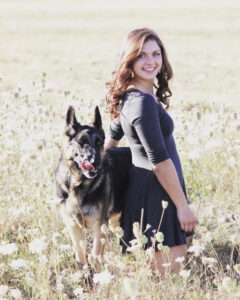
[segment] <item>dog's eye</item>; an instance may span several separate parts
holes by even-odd
[[[79,141],[79,143],[82,147],[84,144],[88,144],[88,139],[86,137],[82,137]]]
[[[78,153],[75,153],[76,158],[78,155]]]

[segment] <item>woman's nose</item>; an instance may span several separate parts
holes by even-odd
[[[149,64],[154,63],[154,58],[151,56],[146,56],[146,61],[145,62]]]

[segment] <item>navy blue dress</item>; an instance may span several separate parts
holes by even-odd
[[[148,239],[146,247],[152,246],[151,238],[158,227],[162,213],[162,200],[168,201],[168,206],[164,213],[163,219],[161,225],[160,230],[164,235],[164,240],[163,244],[171,247],[186,244],[186,236],[185,232],[181,230],[176,211],[176,207],[164,189],[161,185],[151,167],[167,159],[171,159],[176,169],[181,186],[186,196],[184,180],[182,170],[173,135],[174,126],[173,121],[162,105],[157,102],[152,95],[144,93],[138,90],[134,89],[125,94],[120,105],[120,121],[112,120],[110,127],[110,135],[112,139],[120,140],[124,134],[128,140],[132,155],[132,166],[130,174],[130,181],[126,195],[124,208],[121,219],[121,225],[124,231],[123,240],[130,246],[129,242],[135,238],[132,229],[132,223],[141,221],[141,211],[143,208],[143,218],[142,229],[145,230],[148,223],[152,226],[145,233]],[[123,243],[123,252],[126,252],[126,247]]]

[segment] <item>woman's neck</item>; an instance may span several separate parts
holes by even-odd
[[[141,82],[132,80],[129,85],[127,89],[128,90],[133,89],[137,89],[145,93],[153,94],[153,83],[151,82],[145,82],[147,81]]]

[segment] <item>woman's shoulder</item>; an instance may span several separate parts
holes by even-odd
[[[150,118],[148,117],[152,115],[159,111],[159,105],[153,95],[137,90],[134,89],[125,93],[123,100],[120,107],[121,114],[127,118],[131,122],[135,119],[139,117],[141,118],[144,117]]]
[[[149,106],[149,105],[153,106],[157,105],[157,102],[153,95],[143,92],[137,89],[133,89],[131,90],[126,92],[123,97],[122,102],[122,106],[128,106],[126,107],[135,106],[140,106],[145,105]]]

